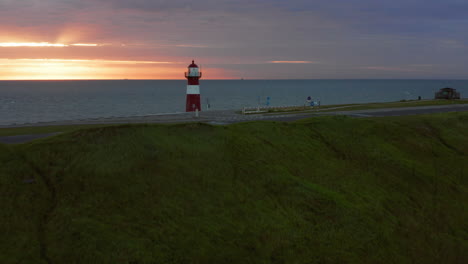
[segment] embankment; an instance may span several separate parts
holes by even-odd
[[[3,263],[122,263],[465,263],[468,259],[468,209],[468,113],[451,113],[423,116],[358,119],[343,117],[321,117],[293,123],[271,122],[254,122],[223,126],[200,124],[160,125],[127,125],[84,129],[21,145],[0,145],[0,258]]]

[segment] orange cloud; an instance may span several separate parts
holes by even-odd
[[[40,42],[19,43],[15,42],[2,42],[4,43],[0,43],[0,47],[60,47],[77,46],[94,47],[101,46],[98,44],[89,44],[85,43],[69,44],[58,43]]]
[[[95,47],[100,45],[98,44],[92,44],[82,43],[79,43],[75,44],[70,44],[70,46],[78,46],[91,47]]]
[[[41,42],[23,43],[9,42],[5,42],[7,43],[0,43],[0,47],[64,47],[68,46],[66,44],[56,43]]]

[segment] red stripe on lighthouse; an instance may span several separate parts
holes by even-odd
[[[188,85],[199,85],[199,78],[188,77]]]
[[[196,111],[197,108],[199,112],[201,109],[201,100],[200,94],[187,94],[186,103],[186,112],[191,112]]]

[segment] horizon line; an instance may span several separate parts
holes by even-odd
[[[444,81],[448,80],[455,81],[468,81],[468,78],[464,79],[465,78],[226,78],[224,79],[202,79],[208,81],[221,81],[226,80],[238,81],[261,80],[439,80]],[[126,79],[118,78],[112,79],[0,79],[0,81],[183,81],[187,79],[142,79],[124,78]]]

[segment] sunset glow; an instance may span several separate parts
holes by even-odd
[[[99,45],[97,44],[88,44],[82,43],[79,43],[75,44],[71,44],[71,46],[78,46],[91,47],[95,47]]]
[[[228,1],[201,0],[194,4],[190,1],[114,0],[99,1],[93,0],[40,0],[9,0],[0,2],[0,79],[89,78],[147,78],[152,79],[183,78],[183,73],[193,59],[204,68],[204,79],[241,78],[251,79],[378,78],[422,79],[427,78],[468,78],[467,56],[468,52],[466,1],[450,0],[387,1],[363,0],[356,1],[302,0],[280,1],[267,0],[251,1],[246,0]],[[40,60],[48,60],[47,63],[64,63],[60,66],[47,65],[46,70],[33,67],[45,67]],[[433,65],[430,67],[418,67],[413,65]]]
[[[63,44],[59,44],[61,43],[56,44],[45,42],[40,42],[38,43],[0,43],[0,47],[65,47],[69,45]]]
[[[0,79],[11,80],[51,80],[55,79],[59,80],[70,79],[155,79],[179,79],[183,77],[183,71],[186,66],[178,62],[156,61],[137,61],[115,60],[100,60],[78,59],[0,59],[0,66],[3,70],[0,73]],[[211,69],[213,79],[220,78],[231,78],[226,72],[216,69]]]
[[[72,44],[52,43],[45,42],[31,43],[17,43],[12,42],[8,43],[0,43],[0,47],[59,47],[78,46],[92,47],[96,47],[99,45],[97,44],[90,44],[82,43]]]
[[[21,62],[26,62],[30,64],[43,63],[54,63],[58,62],[67,63],[83,62],[90,63],[97,63],[120,64],[177,64],[176,62],[156,61],[136,61],[114,60],[103,60],[95,59],[97,60],[75,59],[20,59],[10,60],[0,59],[0,65],[9,65],[10,63],[14,63],[15,61],[19,64],[21,64]]]

